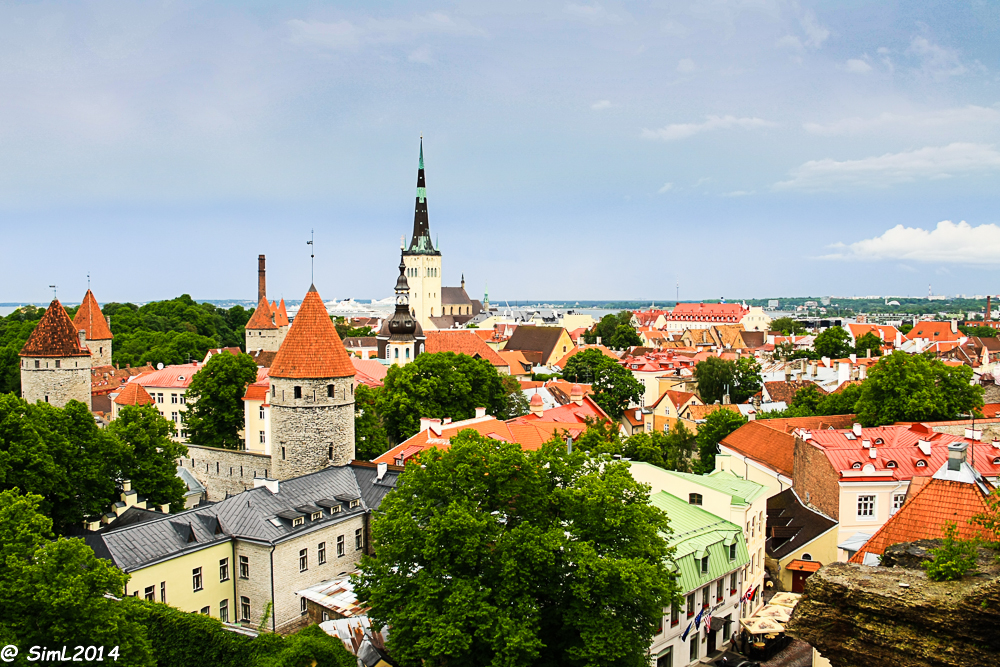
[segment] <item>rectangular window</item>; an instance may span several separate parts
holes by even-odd
[[[730,592],[735,593],[737,589],[738,582],[737,581],[737,573],[733,573],[730,577]]]
[[[261,430],[260,432],[259,430],[259,443],[261,444],[265,444],[266,438],[266,436],[265,431]]]
[[[160,585],[160,602],[165,603],[167,602],[166,589],[166,583],[164,580]]]
[[[687,616],[691,618],[694,614],[695,608],[695,594],[694,593],[687,595]]]
[[[264,408],[262,405],[259,409],[259,419],[263,420],[265,417],[265,413]]]
[[[61,361],[57,359],[56,361],[55,359],[55,368],[59,368],[61,367],[60,362]]]
[[[206,615],[210,615],[210,606],[206,606],[202,608],[201,607],[200,614]]]
[[[737,543],[735,542],[729,546],[729,560],[736,560],[737,551]]]
[[[307,599],[304,597],[300,597],[300,614],[304,616],[307,612]]]
[[[657,620],[657,625],[655,629],[654,635],[660,635],[663,631],[663,616],[661,615]]]
[[[177,404],[178,402],[178,395],[175,393],[171,393],[171,403],[173,404]]]
[[[220,582],[224,582],[229,580],[229,563],[228,558],[224,558],[219,561]]]
[[[700,568],[701,574],[708,574],[709,570],[709,558],[706,554],[701,560]]]
[[[875,495],[858,495],[857,508],[857,519],[867,519],[874,518],[875,514],[875,503],[876,499]]]
[[[292,527],[296,527],[300,526],[304,524],[304,517],[297,517],[292,520]]]
[[[144,599],[150,601],[155,601],[155,586],[147,586],[144,590]]]
[[[157,396],[157,403],[164,403],[164,394],[162,393],[158,393]]]
[[[672,647],[668,647],[665,653],[657,658],[656,667],[673,667]]]
[[[172,414],[172,418],[171,416],[173,422],[176,423],[178,422],[178,413],[175,411],[170,414]]]
[[[180,397],[180,404],[185,405],[186,403],[186,394],[181,394]]]
[[[893,497],[892,514],[895,514],[903,505],[905,500],[906,494],[894,494]]]
[[[249,579],[249,561],[248,556],[239,556],[239,566],[240,570],[239,575],[241,579]]]
[[[700,633],[695,633],[694,637],[692,637],[690,641],[689,656],[689,661],[693,662],[697,660],[699,656],[699,645]]]
[[[294,398],[297,399],[301,399],[302,395],[302,391],[300,386],[295,386],[294,389]]]
[[[360,550],[364,547],[363,529],[358,528],[355,532],[355,536],[356,550]]]
[[[250,601],[249,597],[241,596],[240,599],[240,604],[241,622],[249,622],[251,613],[250,605]]]
[[[345,540],[343,535],[337,537],[337,557],[343,557],[345,552]]]
[[[318,543],[318,564],[322,565],[326,563],[326,547],[325,542]]]
[[[702,589],[702,607],[709,607],[710,588],[711,587],[707,586]]]
[[[285,460],[286,456],[286,449],[283,445],[281,448],[281,454],[282,460]]]
[[[308,570],[308,562],[307,549],[301,549],[299,552],[299,566],[300,572]]]
[[[716,597],[717,601],[721,601],[724,597],[724,579],[720,579],[717,583],[716,590]]]
[[[732,627],[732,619],[730,614],[725,617],[723,621],[723,641],[728,641],[732,633],[731,629]]]
[[[203,589],[202,574],[202,568],[199,567],[192,570],[192,575],[193,591],[197,592]]]
[[[680,608],[678,604],[671,604],[671,618],[670,623],[671,627],[679,624],[679,620]]]
[[[219,602],[219,616],[220,620],[224,623],[229,623],[228,606],[228,599],[226,599]]]

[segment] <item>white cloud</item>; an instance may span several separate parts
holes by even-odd
[[[1000,227],[994,224],[985,224],[974,227],[963,221],[956,224],[950,221],[940,221],[933,230],[896,225],[880,236],[849,244],[839,243],[829,246],[835,251],[821,258],[826,259],[871,261],[888,260],[899,260],[917,262],[951,263],[995,265],[1000,254]]]
[[[967,69],[962,63],[956,50],[946,48],[930,42],[926,37],[914,37],[907,52],[920,58],[922,62],[922,71],[931,77],[939,80],[949,76],[958,76],[966,73]]]
[[[442,12],[432,12],[407,19],[368,20],[358,24],[344,20],[332,22],[293,19],[286,22],[293,42],[314,45],[337,50],[352,50],[367,45],[407,42],[431,35],[484,36],[484,31],[464,20],[457,20]]]
[[[693,60],[688,58],[684,58],[679,61],[676,68],[677,72],[682,73],[690,73],[695,71],[696,66]]]
[[[591,108],[595,110],[601,110],[609,108],[612,106],[611,102],[608,100],[599,100],[591,105]]]
[[[872,67],[866,62],[860,59],[849,59],[846,63],[847,72],[858,73],[866,73],[871,71]]]
[[[914,181],[946,178],[959,174],[987,170],[1000,169],[1000,153],[991,145],[968,143],[953,143],[943,147],[928,147],[906,152],[876,156],[855,160],[837,161],[829,158],[807,162],[791,171],[792,179],[774,184],[776,189],[830,190],[846,187],[884,187]]]
[[[706,116],[706,121],[702,123],[694,123],[672,124],[656,130],[643,129],[642,136],[648,139],[657,139],[669,141],[687,138],[696,134],[712,130],[737,128],[752,129],[777,126],[776,124],[756,117],[750,118],[746,117],[740,118],[731,115],[723,116],[713,116]]]
[[[661,194],[668,192],[674,188],[674,184],[671,182],[666,182],[658,191],[658,193]]]
[[[815,49],[819,49],[830,35],[830,31],[818,23],[814,13],[810,11],[804,14],[800,20],[800,23],[807,36],[806,44]]]
[[[897,114],[886,112],[871,118],[849,118],[827,124],[806,123],[802,126],[810,133],[828,136],[860,134],[875,131],[882,132],[887,129],[927,130],[937,128],[943,128],[959,130],[977,126],[991,126],[1000,125],[1000,108],[970,105],[965,107],[952,108],[906,114]]]
[[[609,12],[602,6],[598,4],[590,5],[586,5],[571,3],[567,3],[564,8],[565,13],[573,18],[594,24],[618,24],[624,22],[624,19],[620,16]]]

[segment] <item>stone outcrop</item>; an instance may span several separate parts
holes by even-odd
[[[979,563],[975,572],[953,582],[935,582],[928,579],[920,564],[930,558],[929,549],[937,545],[936,539],[895,545],[887,549],[880,567],[841,563],[828,564],[808,579],[804,595],[787,626],[788,634],[810,643],[835,667],[868,667],[876,665],[899,667],[971,667],[992,664],[1000,653],[1000,570],[995,551],[980,548]]]

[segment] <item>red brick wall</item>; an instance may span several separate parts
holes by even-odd
[[[793,483],[793,487],[802,502],[812,506],[829,516],[839,521],[839,499],[840,495],[839,472],[835,470],[822,450],[796,436],[795,441]]]

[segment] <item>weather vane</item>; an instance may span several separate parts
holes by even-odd
[[[88,291],[89,291],[91,286],[90,275],[89,270],[87,274],[88,287]]]
[[[49,285],[49,288],[53,289],[53,300],[56,300],[57,296],[56,295],[57,286],[55,285]]]
[[[314,229],[311,229],[311,240],[306,243],[311,246],[310,252],[311,264],[311,284],[314,284],[314,247]]]

